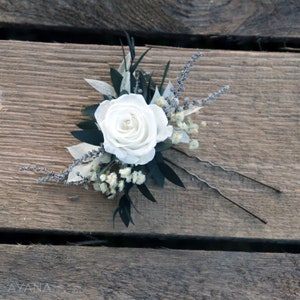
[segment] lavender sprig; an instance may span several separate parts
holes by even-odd
[[[176,79],[178,86],[177,90],[174,91],[175,97],[177,97],[178,98],[185,89],[184,84],[184,80],[185,82],[188,78],[188,74],[190,73],[191,68],[198,58],[202,57],[204,55],[200,52],[198,52],[192,56],[189,61],[181,72],[181,76],[180,77]]]
[[[209,95],[205,99],[201,100],[202,104],[202,105],[207,104],[213,101],[222,95],[227,91],[228,91],[230,87],[228,86],[230,85],[227,85],[225,86],[218,91]]]
[[[67,179],[69,174],[72,170],[75,167],[86,162],[90,159],[98,156],[99,154],[104,153],[104,148],[100,146],[98,150],[94,150],[87,153],[79,159],[73,161],[71,165],[65,170],[60,172],[57,172],[51,171],[44,167],[32,166],[26,166],[20,167],[19,171],[30,171],[38,173],[43,173],[47,175],[45,176],[37,179],[37,183],[42,183],[46,182],[53,181],[57,183],[67,183]],[[72,184],[77,185],[81,184],[86,183],[86,181],[83,177],[83,180]],[[77,175],[80,176],[80,174]]]

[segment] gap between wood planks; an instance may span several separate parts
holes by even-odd
[[[221,251],[258,252],[283,253],[300,253],[300,241],[298,240],[238,238],[226,237],[210,237],[192,236],[174,235],[152,234],[139,234],[131,233],[127,234],[117,233],[99,233],[83,232],[77,233],[73,232],[49,230],[7,229],[0,229],[0,244],[16,244],[27,245],[36,244],[51,245],[96,246],[138,248],[164,248],[182,250],[198,250]]]
[[[146,36],[140,33],[129,32],[135,37],[136,45],[141,46],[147,44],[176,47],[229,50],[242,50],[247,51],[300,52],[300,38],[285,38],[257,36],[219,35],[198,35],[155,33],[150,33]],[[115,32],[88,30],[83,29],[69,28],[50,29],[44,26],[40,28],[29,26],[16,26],[1,27],[0,32],[0,40],[16,40],[38,42],[50,42],[69,43],[90,44],[113,45],[120,45],[120,38],[125,36],[123,32]]]

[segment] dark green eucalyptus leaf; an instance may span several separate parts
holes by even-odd
[[[161,142],[157,144],[155,148],[156,152],[161,152],[169,149],[174,145],[171,143],[165,142]]]
[[[152,74],[150,74],[150,76],[148,80],[147,91],[147,98],[144,99],[146,99],[146,103],[148,104],[150,103],[152,99],[154,94],[154,90],[150,88],[152,87],[151,86]]]
[[[155,157],[154,158],[157,163],[161,163],[164,162],[164,158],[162,154],[160,152],[156,152]]]
[[[134,223],[131,216],[131,200],[128,194],[125,194],[120,198],[119,203],[118,211],[121,219],[125,225],[128,228],[130,221],[133,225]]]
[[[86,121],[82,121],[76,124],[80,129],[98,129],[98,128],[94,120],[84,120]]]
[[[132,182],[127,183],[126,181],[124,189],[125,194],[128,194],[130,190],[134,185]]]
[[[159,89],[160,94],[164,93],[163,92],[163,86],[168,72],[170,64],[170,61],[168,61],[165,68],[161,83]]]
[[[146,185],[147,184],[140,184],[142,185],[137,185],[137,186],[139,190],[143,195],[144,196],[148,199],[153,202],[156,202],[156,200],[152,194],[151,192]]]
[[[94,115],[97,108],[98,108],[99,104],[95,104],[88,106],[83,109],[82,112],[85,115],[92,118],[93,119],[95,119]]]
[[[136,70],[138,66],[144,57],[151,49],[152,48],[148,48],[148,49],[144,51],[137,61],[137,62],[133,64],[130,70],[132,74],[135,70]]]
[[[148,170],[150,177],[154,179],[157,184],[161,187],[165,186],[164,185],[165,177],[161,171],[160,170],[157,163],[156,158],[154,158],[154,159],[146,164],[146,166]]]
[[[118,96],[119,96],[120,92],[120,88],[123,77],[116,69],[112,68],[110,68],[110,74],[112,83],[115,90]]]
[[[127,40],[131,56],[131,60],[134,61],[135,55],[135,46],[134,39],[135,38],[131,37],[130,36],[125,30],[125,33]]]
[[[156,85],[152,78],[152,74],[146,73],[144,71],[144,74],[145,78],[148,83],[149,86],[151,86],[149,87],[153,89],[154,92]]]
[[[76,138],[82,142],[85,142],[94,145],[99,146],[104,140],[102,132],[97,129],[88,129],[90,130],[86,130],[72,131],[71,134]]]
[[[142,94],[144,98],[146,101],[147,103],[148,93],[148,85],[144,75],[141,71],[139,74],[139,78],[142,91]]]
[[[136,80],[135,76],[133,76],[132,72],[130,75],[130,80],[131,88],[130,86],[131,93],[135,93],[136,91],[135,92],[136,84]]]
[[[160,162],[159,164],[158,162],[158,166],[163,175],[171,182],[176,185],[181,187],[185,188],[184,184],[172,168],[165,163],[164,162]]]

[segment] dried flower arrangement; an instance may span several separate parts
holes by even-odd
[[[153,202],[157,202],[147,185],[148,179],[152,179],[162,188],[166,179],[178,186],[185,187],[183,183],[171,166],[182,169],[197,180],[205,184],[227,200],[236,205],[262,222],[267,222],[226,196],[219,190],[188,170],[164,156],[164,150],[171,149],[201,162],[205,162],[226,172],[235,172],[241,176],[248,177],[235,171],[225,169],[210,162],[188,154],[175,146],[181,143],[187,143],[191,150],[198,148],[199,143],[195,136],[197,136],[199,125],[193,122],[192,116],[200,111],[202,106],[216,99],[230,88],[226,86],[202,100],[191,101],[187,98],[181,100],[181,95],[185,88],[184,83],[187,79],[193,65],[203,54],[199,52],[192,56],[176,80],[177,88],[170,82],[165,83],[168,72],[170,61],[166,64],[161,81],[157,85],[153,80],[151,74],[139,68],[140,63],[150,49],[149,48],[136,60],[135,46],[133,38],[126,34],[130,53],[126,54],[123,46],[123,59],[118,69],[111,68],[110,72],[112,85],[102,81],[91,79],[85,79],[89,84],[104,96],[104,101],[84,108],[83,113],[88,118],[76,125],[81,129],[71,132],[81,143],[67,148],[74,160],[68,168],[60,173],[56,173],[45,168],[33,167],[22,167],[21,170],[40,172],[46,173],[44,177],[38,179],[39,183],[53,181],[70,185],[92,185],[95,190],[101,192],[109,198],[120,196],[118,205],[113,215],[113,220],[118,213],[126,227],[133,222],[130,209],[134,206],[129,193],[132,187],[136,186],[143,196]],[[279,192],[279,190],[259,182],[260,183]]]

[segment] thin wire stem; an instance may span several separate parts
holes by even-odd
[[[191,155],[190,155],[182,150],[181,150],[177,148],[174,147],[170,148],[190,158],[193,158],[199,161],[199,162],[206,163],[215,168],[221,169],[223,171],[227,173],[233,173],[245,178],[246,178],[261,185],[273,190],[274,191],[278,193],[281,193],[282,191],[276,188],[264,183],[257,180],[253,178],[234,170],[223,168],[225,167],[216,164],[208,160],[204,160],[197,156]]]
[[[204,184],[209,188],[225,199],[231,203],[244,211],[253,217],[257,219],[264,224],[267,224],[267,221],[250,211],[246,208],[240,204],[231,199],[225,195],[217,188],[208,183],[207,181],[201,178],[196,174],[183,167],[164,157],[164,161],[165,160],[171,164],[187,173],[200,182]]]

